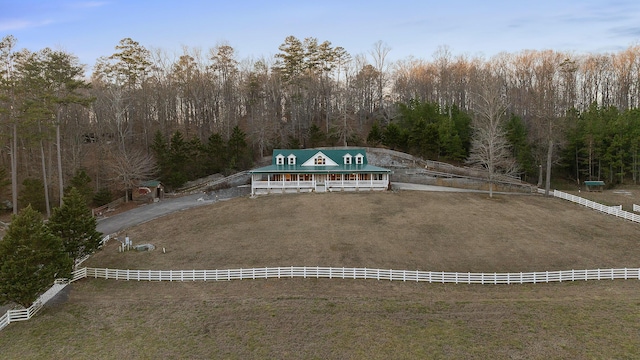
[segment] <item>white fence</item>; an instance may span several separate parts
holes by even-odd
[[[16,310],[8,310],[4,315],[0,317],[0,330],[7,326],[12,322],[23,321],[27,320],[34,316],[44,305],[48,301],[56,295],[67,286],[68,282],[69,281],[60,279],[55,282],[53,286],[39,297],[29,308]]]
[[[246,279],[289,278],[313,278],[366,279],[439,283],[472,284],[512,284],[541,283],[586,280],[640,279],[640,268],[608,269],[578,270],[508,273],[472,273],[417,271],[401,270],[357,268],[307,267],[291,267],[210,270],[128,270],[89,268],[81,268],[73,272],[72,279],[58,281],[46,292],[40,296],[29,309],[10,310],[0,318],[0,330],[12,322],[27,320],[37,313],[47,301],[65,287],[67,283],[88,277],[121,280],[152,281],[222,281]],[[620,206],[607,206],[570,194],[554,190],[553,196],[580,204],[605,213],[640,223],[640,215],[622,210]],[[110,239],[108,235],[103,238],[102,245]],[[640,207],[634,204],[633,211],[639,211]]]
[[[559,198],[574,202],[593,209],[599,211],[635,222],[640,223],[640,215],[635,214],[621,209],[621,206],[608,206],[589,200],[571,194],[565,193],[554,189],[553,196]]]
[[[301,267],[285,267],[236,269],[216,270],[127,270],[96,268],[82,268],[75,272],[73,281],[86,277],[108,279],[138,281],[223,281],[247,279],[292,278],[369,279],[378,280],[465,284],[512,284],[541,283],[586,280],[640,279],[640,268],[577,270],[533,272],[497,273],[475,273],[443,272],[360,268]]]
[[[640,279],[640,268],[605,269],[505,273],[475,273],[443,272],[360,268],[306,267],[284,267],[213,270],[128,270],[97,268],[81,268],[73,272],[72,278],[56,280],[55,284],[28,308],[19,310],[10,310],[0,318],[0,330],[12,322],[28,320],[36,314],[48,300],[52,298],[69,283],[85,278],[95,278],[137,281],[224,281],[248,279],[317,278],[340,279],[367,279],[393,281],[465,284],[510,284],[541,283],[588,280]]]
[[[640,212],[640,206],[635,204],[633,204],[633,209],[631,209],[635,212]]]

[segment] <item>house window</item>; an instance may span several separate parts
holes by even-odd
[[[280,155],[279,154],[276,158],[276,164],[279,165],[284,165],[284,156]]]
[[[290,155],[288,158],[288,165],[295,165],[296,163],[296,157],[294,155]]]
[[[363,163],[363,159],[364,157],[360,154],[359,153],[356,157],[356,164],[358,165],[362,165]]]
[[[352,163],[352,159],[351,155],[345,155],[344,158],[344,164],[347,165],[351,165]]]
[[[314,159],[314,164],[317,165],[325,165],[325,158],[321,157],[323,156],[318,156],[318,157]]]

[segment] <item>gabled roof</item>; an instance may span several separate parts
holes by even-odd
[[[273,154],[272,165],[251,170],[250,173],[281,173],[283,172],[292,173],[390,173],[390,170],[368,164],[365,150],[361,148],[351,148],[347,149],[274,149]],[[287,160],[292,154],[295,158],[295,164],[289,165]],[[345,157],[351,157],[351,164],[345,164]],[[284,159],[283,164],[278,164],[278,158]],[[362,158],[362,163],[356,163],[356,158]],[[324,164],[315,160],[319,158],[324,160]]]
[[[157,187],[162,184],[161,183],[161,182],[157,180],[148,180],[150,181],[146,181],[139,184],[139,186],[144,187]]]

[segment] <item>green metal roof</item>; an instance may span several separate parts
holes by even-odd
[[[149,187],[156,187],[160,185],[161,184],[160,181],[156,180],[150,180],[148,181],[143,182],[138,186]]]
[[[273,154],[272,165],[251,170],[250,173],[316,173],[320,174],[337,173],[390,173],[391,170],[367,164],[366,150],[359,148],[351,149],[274,149]],[[322,156],[326,161],[325,165],[314,165],[313,160],[318,156]],[[289,165],[288,157],[295,156],[295,164]],[[362,164],[356,164],[355,158],[362,155]],[[351,164],[345,164],[344,158],[351,156]],[[278,158],[284,158],[283,165],[277,165]]]

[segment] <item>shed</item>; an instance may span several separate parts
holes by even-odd
[[[605,185],[604,181],[584,181],[587,191],[601,191],[603,190]]]
[[[144,200],[157,201],[164,198],[164,187],[159,180],[151,180],[150,181],[146,181],[139,184],[136,191],[132,194],[133,200],[143,201]]]

